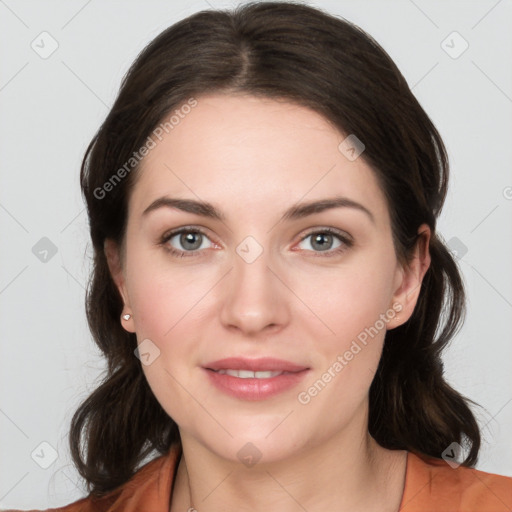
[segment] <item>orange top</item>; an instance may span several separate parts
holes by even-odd
[[[441,459],[432,458],[408,452],[405,485],[399,512],[512,512],[512,477],[501,476],[461,466],[454,469]],[[101,498],[84,498],[61,508],[46,509],[55,512],[168,512],[171,494],[177,468],[182,452],[181,443],[172,447],[167,455],[160,456],[139,469],[128,482]]]

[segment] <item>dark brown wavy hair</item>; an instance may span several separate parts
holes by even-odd
[[[396,256],[406,264],[417,241],[417,227],[426,222],[433,232],[430,243],[431,264],[425,275],[414,313],[406,323],[387,332],[381,359],[369,392],[369,432],[381,446],[390,449],[402,449],[438,458],[453,441],[468,449],[463,465],[475,466],[480,446],[480,430],[468,403],[475,404],[452,388],[444,379],[441,353],[462,324],[465,313],[465,291],[459,268],[436,229],[436,221],[446,197],[448,180],[448,157],[441,137],[391,58],[374,39],[352,23],[304,4],[288,2],[252,2],[230,10],[209,10],[196,13],[166,29],[143,49],[124,77],[117,97],[107,117],[86,150],[81,169],[81,187],[87,206],[95,260],[86,295],[86,312],[92,336],[107,360],[107,370],[99,386],[80,406],[71,420],[70,443],[72,457],[92,496],[101,496],[126,482],[148,456],[165,454],[180,438],[176,423],[167,415],[151,391],[134,351],[137,346],[136,335],[125,331],[119,322],[124,303],[111,277],[103,248],[107,237],[122,245],[127,223],[127,204],[137,176],[138,164],[119,179],[119,171],[145,143],[159,123],[191,98],[214,92],[241,93],[287,101],[312,109],[334,124],[343,134],[354,134],[367,146],[361,157],[372,167],[389,204]]]

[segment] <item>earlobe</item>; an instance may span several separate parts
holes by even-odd
[[[400,314],[393,320],[388,323],[388,330],[405,323],[412,315],[419,297],[420,292],[423,279],[430,265],[431,261],[430,253],[429,249],[431,233],[430,227],[426,224],[422,224],[418,230],[418,237],[411,261],[407,266],[401,266],[398,271],[401,278],[398,286],[393,297],[392,304],[398,303],[401,307]]]

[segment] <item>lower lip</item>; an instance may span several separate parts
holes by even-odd
[[[235,377],[225,374],[221,374],[209,369],[204,369],[207,373],[212,383],[220,390],[229,395],[239,399],[256,401],[269,398],[292,388],[302,381],[309,370],[307,369],[297,372],[284,374],[274,377],[264,379],[252,378],[243,378]]]

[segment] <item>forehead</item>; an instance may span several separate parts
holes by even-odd
[[[155,145],[142,161],[136,184],[130,199],[130,211],[142,213],[149,203],[164,195],[201,199],[211,202],[229,215],[253,207],[260,211],[270,211],[274,206],[280,209],[302,200],[312,200],[340,195],[370,206],[376,217],[386,216],[387,211],[383,194],[378,185],[374,172],[361,158],[351,161],[340,151],[339,145],[347,137],[319,114],[305,107],[279,100],[242,95],[215,94],[196,97],[196,106],[176,112],[173,125],[162,125],[158,136],[152,135]]]

